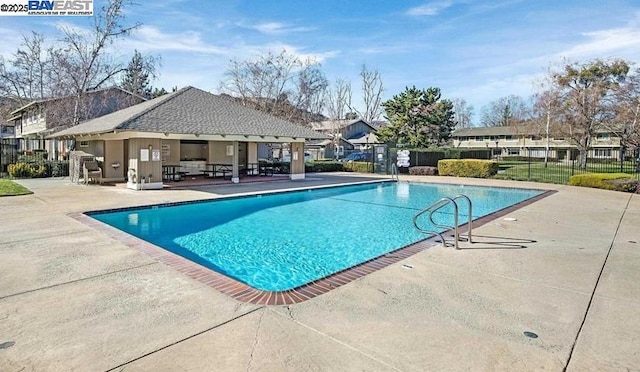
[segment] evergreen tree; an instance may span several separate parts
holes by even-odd
[[[120,86],[124,89],[137,94],[146,98],[152,98],[152,90],[149,79],[153,65],[150,66],[149,61],[145,61],[144,57],[136,49],[134,54],[125,71]]]
[[[428,147],[444,145],[449,139],[452,131],[455,126],[453,103],[449,100],[441,100],[440,89],[432,87],[424,90],[417,89],[415,86],[407,89],[403,93],[396,95],[391,99],[383,103],[386,113],[386,118],[390,124],[382,128],[376,134],[381,141],[401,143],[413,147]]]

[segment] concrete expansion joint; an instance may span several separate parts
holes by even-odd
[[[70,281],[64,282],[42,287],[29,290],[7,295],[0,298],[0,300],[17,296],[31,293],[49,289],[71,284],[87,281],[100,278],[119,273],[153,265],[160,263],[158,262],[153,262],[144,264],[132,267],[114,271],[112,271],[102,274],[86,277]]]
[[[258,321],[258,325],[256,328],[256,330],[253,343],[252,348],[247,365],[246,371],[249,372],[251,371],[252,364],[254,359],[254,354],[256,350],[259,340],[259,336],[260,330],[263,320],[264,315],[266,311],[266,307],[263,307]]]
[[[264,307],[260,307],[248,311],[223,322],[212,326],[203,330],[190,335],[186,337],[147,353],[137,357],[130,359],[123,363],[109,369],[105,372],[109,372],[119,370],[119,371],[124,370],[124,367],[134,362],[142,359],[146,357],[172,347],[186,341],[216,329],[255,312],[264,309]],[[252,353],[253,356],[253,350]]]
[[[621,228],[624,219],[632,199],[632,194],[628,199],[618,221],[617,225],[601,267],[592,291],[582,319],[581,323],[571,346],[568,357],[564,366],[563,372],[570,366],[575,348],[583,331],[586,321],[590,313],[595,296],[606,266],[610,257]]]

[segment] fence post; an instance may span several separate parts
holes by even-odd
[[[527,149],[528,163],[528,175],[527,179],[530,180],[531,178],[531,156],[530,151],[531,150]]]

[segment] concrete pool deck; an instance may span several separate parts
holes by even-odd
[[[287,306],[266,306],[241,303],[72,218],[69,214],[93,210],[210,198],[239,193],[336,183],[360,179],[352,175],[314,175],[305,180],[151,191],[135,191],[115,187],[71,184],[68,179],[18,180],[35,194],[0,199],[0,371],[108,371],[277,371],[290,370],[347,371],[504,370],[599,371],[640,370],[640,315],[636,310],[640,304],[640,195],[548,184],[439,177],[400,177],[404,180],[550,189],[558,192],[476,229],[477,243],[458,251],[439,247],[429,249],[305,302]],[[527,338],[522,332],[534,332],[539,338]]]

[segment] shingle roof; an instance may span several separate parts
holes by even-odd
[[[311,128],[315,130],[329,130],[340,129],[359,122],[362,122],[370,126],[375,130],[375,128],[365,121],[361,119],[357,119],[351,120],[342,119],[340,120],[328,120],[316,122],[311,122]]]
[[[248,135],[317,138],[326,138],[326,135],[276,117],[266,113],[243,106],[230,99],[215,95],[193,87],[186,87],[175,92],[83,123],[54,134],[52,137],[86,134],[106,133],[113,131],[128,131],[181,134],[223,135]]]
[[[488,135],[492,136],[507,135],[513,135],[517,134],[515,128],[511,126],[501,126],[499,127],[480,127],[464,128],[456,130],[452,133],[452,137],[469,136],[477,136]]]
[[[40,99],[32,101],[25,105],[15,110],[10,114],[16,115],[32,106],[49,102],[69,99],[73,99],[75,96],[67,95],[69,96],[46,98]],[[106,91],[113,90],[119,90],[132,96],[140,98],[142,100],[146,101],[146,98],[117,86],[108,87],[99,89],[86,92],[87,95],[93,95],[98,93],[102,93]]]

